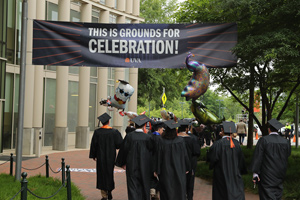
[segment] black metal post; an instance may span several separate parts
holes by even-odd
[[[48,155],[46,155],[46,162],[45,160],[46,164],[46,178],[49,178],[49,164]]]
[[[66,186],[65,185],[65,164],[64,160],[66,159],[62,158],[61,166],[62,176],[62,185]]]
[[[13,153],[11,153],[10,160],[10,174],[12,177],[13,173]]]
[[[21,200],[27,200],[27,186],[28,182],[26,178],[27,177],[27,173],[25,172],[23,172],[21,176],[22,176],[21,185]]]
[[[66,165],[66,170],[67,168],[66,172],[67,180],[67,200],[71,200],[72,199],[71,194],[71,183],[70,168],[69,170],[70,166],[71,165]]]

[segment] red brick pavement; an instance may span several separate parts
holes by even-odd
[[[61,158],[65,158],[66,165],[70,165],[71,169],[77,168],[78,169],[95,169],[95,161],[88,158],[89,150],[74,150],[76,151],[71,151],[51,153],[48,154],[49,162],[50,166],[53,171],[57,171],[61,166]],[[97,200],[101,199],[100,191],[95,188],[96,184],[96,174],[92,172],[77,172],[73,171],[71,174],[71,180],[80,188],[81,192],[86,198],[88,200]],[[115,172],[114,176],[115,182],[115,189],[112,193],[115,200],[127,200],[126,177],[125,172],[119,168],[115,168]],[[195,200],[210,200],[212,196],[212,185],[208,182],[202,179],[196,178],[195,182],[194,197]],[[30,157],[32,158],[25,157],[23,158],[22,167],[30,169],[38,167],[42,165],[45,161],[45,155],[40,156],[42,157],[36,158]],[[21,169],[27,172],[29,177],[37,174],[46,175],[45,166],[38,169],[30,171]],[[0,173],[9,173],[9,162],[0,166]],[[257,200],[259,199],[258,195],[246,193],[246,200]],[[50,169],[49,176],[61,179],[61,173],[54,174]],[[0,157],[0,164],[4,159]]]

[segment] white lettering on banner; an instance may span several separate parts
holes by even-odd
[[[126,53],[133,54],[151,54],[165,54],[178,54],[178,40],[123,40],[107,40],[101,39],[95,40],[97,39],[91,39],[89,42],[89,51],[92,53],[115,53],[115,54],[119,53],[126,54]]]
[[[72,172],[83,172],[92,173],[96,173],[96,169],[95,168],[93,169],[77,168],[70,168],[68,169]],[[122,173],[126,171],[122,169],[114,169],[114,173]],[[59,168],[58,167],[57,172],[61,170],[61,168]],[[66,169],[65,170],[66,172]]]

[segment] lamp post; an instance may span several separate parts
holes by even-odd
[[[223,101],[225,100],[221,99],[216,99],[218,100],[215,100],[219,102],[219,114],[218,115],[220,119],[220,102]]]
[[[179,102],[181,105],[181,119],[183,119],[183,104],[185,104],[185,102]]]

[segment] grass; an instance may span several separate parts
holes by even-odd
[[[300,149],[298,148],[292,147],[292,151],[291,155],[288,160],[288,167],[284,183],[283,198],[285,200],[295,200],[300,199],[300,175],[298,167],[300,162]],[[204,179],[212,182],[213,174],[213,170],[209,170],[209,163],[206,162],[206,150],[204,147],[201,151],[201,155],[199,159],[197,167],[196,176]],[[253,188],[252,177],[252,173],[249,169],[247,174],[243,175],[243,179],[245,188],[245,190],[257,194],[259,189]],[[243,145],[242,148],[245,158],[246,166],[250,166],[254,149],[248,149]]]
[[[49,197],[56,193],[61,186],[62,185],[61,180],[51,177],[47,178],[44,176],[39,175],[27,178],[28,182],[28,189],[35,194],[40,197]],[[7,200],[12,198],[21,188],[21,184],[18,180],[17,182],[14,177],[7,174],[0,174],[0,200]],[[72,182],[71,191],[72,200],[83,200],[85,199],[80,192],[80,191]],[[63,187],[55,196],[50,198],[52,200],[60,200],[67,199],[67,188]],[[41,199],[32,195],[31,193],[27,192],[27,200],[36,200]],[[13,199],[21,199],[21,195],[20,193]]]

